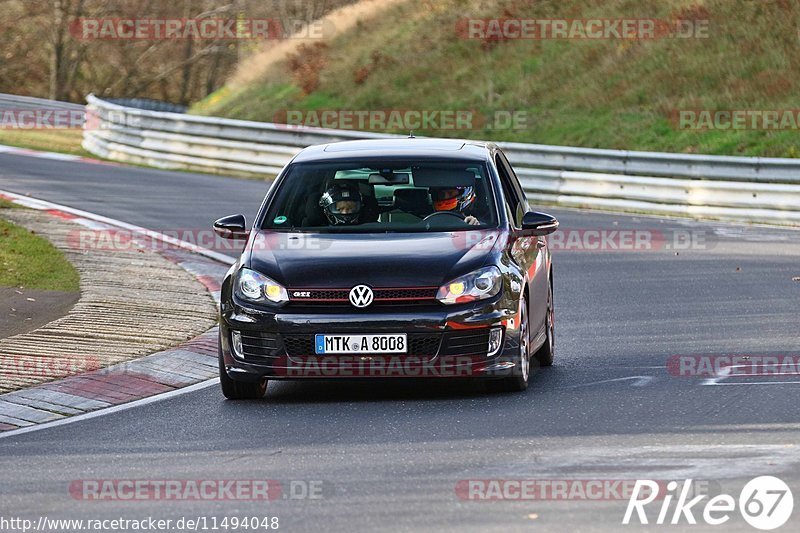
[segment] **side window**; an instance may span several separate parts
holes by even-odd
[[[511,178],[511,184],[517,193],[517,195],[524,207],[525,211],[530,210],[526,195],[522,186],[511,165],[508,161],[506,157],[502,152],[498,151],[501,160],[505,164],[508,174]]]
[[[495,158],[495,162],[500,178],[506,203],[507,209],[512,216],[511,220],[515,228],[521,228],[522,217],[527,210],[527,203],[524,199],[524,196],[520,199],[520,191],[519,187],[516,183],[516,178],[512,176],[512,172],[508,164],[502,154],[498,152]]]

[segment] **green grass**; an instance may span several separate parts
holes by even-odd
[[[75,292],[79,290],[79,274],[61,252],[45,239],[34,234],[24,228],[11,224],[2,218],[2,209],[10,207],[8,202],[0,199],[0,287],[21,287],[33,289]]]
[[[350,109],[474,110],[491,118],[496,111],[521,111],[528,117],[525,128],[498,130],[477,126],[470,130],[420,131],[421,135],[461,137],[605,148],[791,157],[800,157],[800,131],[709,130],[695,131],[680,130],[671,118],[674,109],[796,109],[800,81],[795,75],[800,65],[800,40],[795,22],[800,19],[800,2],[727,0],[543,0],[531,3],[518,0],[444,0],[428,3],[408,2],[332,41],[327,49],[316,89],[306,95],[286,63],[278,64],[250,86],[222,89],[194,107],[194,112],[269,122],[291,110]],[[633,40],[508,40],[492,44],[457,37],[455,23],[464,18],[656,18],[669,21],[677,17],[710,19],[709,38]]]
[[[94,157],[82,148],[81,144],[83,136],[82,130],[57,129],[46,130],[0,129],[0,144],[43,151],[49,151],[77,155],[85,157]]]

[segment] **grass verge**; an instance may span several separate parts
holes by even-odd
[[[2,218],[3,210],[15,206],[0,198],[0,287],[21,287],[33,289],[73,292],[79,291],[79,274],[63,254],[44,238],[36,235],[26,229],[10,223]]]
[[[63,153],[87,157],[95,157],[82,148],[81,144],[83,137],[82,130],[61,129],[45,130],[0,129],[0,144],[37,150]]]

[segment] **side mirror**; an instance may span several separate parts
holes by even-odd
[[[528,212],[523,216],[522,223],[522,230],[527,233],[537,236],[549,235],[557,230],[559,226],[559,223],[556,218],[551,215],[538,212]]]
[[[247,238],[248,233],[246,229],[246,220],[244,216],[245,215],[237,214],[221,218],[215,221],[213,225],[213,229],[218,236],[229,239]]]

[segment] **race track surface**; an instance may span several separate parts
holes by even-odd
[[[545,208],[557,215],[567,238],[555,255],[556,365],[533,375],[531,387],[521,394],[489,394],[479,383],[449,382],[271,382],[266,400],[255,402],[225,402],[216,386],[135,408],[29,434],[0,439],[0,500],[5,514],[35,518],[154,518],[277,516],[284,531],[428,530],[433,531],[617,531],[628,501],[613,498],[602,501],[571,500],[471,501],[455,488],[470,480],[544,479],[549,480],[702,480],[716,491],[737,495],[748,479],[767,474],[783,478],[800,498],[800,418],[797,414],[800,380],[797,376],[753,376],[711,380],[706,376],[679,376],[675,356],[800,355],[800,281],[800,235],[797,231]],[[268,186],[265,182],[107,165],[63,162],[0,154],[0,189],[21,193],[154,229],[207,229],[215,218],[242,211],[251,221]],[[68,489],[85,479],[194,480],[279,479],[285,491],[274,501],[83,501]],[[582,250],[590,231],[633,230],[663,243],[692,232],[696,247],[687,249],[656,245],[657,250]],[[753,531],[740,515],[734,514],[723,530]],[[319,499],[303,499],[301,487],[322,486]],[[722,530],[698,525],[692,531]],[[652,522],[659,510],[647,507]],[[288,487],[299,487],[293,499]]]

